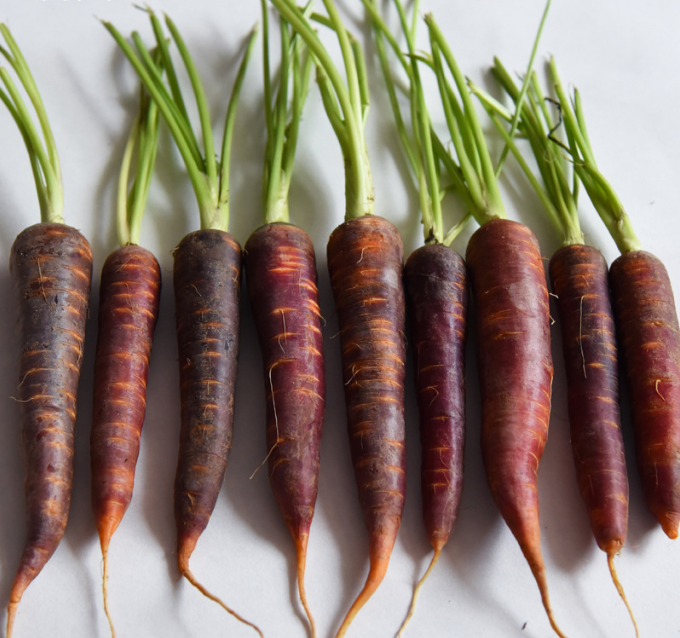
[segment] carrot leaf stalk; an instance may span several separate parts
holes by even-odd
[[[310,22],[292,0],[271,0],[273,4],[281,15],[305,41],[308,48],[315,58],[318,82],[326,111],[340,143],[345,161],[346,181],[346,220],[374,213],[374,192],[364,133],[364,125],[369,108],[365,65],[360,48],[353,37],[343,25],[337,9],[331,0],[323,0],[329,16],[324,22],[336,32],[343,59],[346,76],[345,82]]]
[[[229,225],[229,162],[237,105],[246,70],[255,42],[256,28],[251,32],[234,84],[226,115],[221,150],[220,161],[216,160],[215,147],[204,89],[189,52],[176,26],[168,15],[164,19],[173,41],[178,49],[192,86],[200,121],[204,152],[201,154],[186,111],[183,100],[179,98],[176,74],[159,18],[148,8],[158,47],[162,54],[162,62],[169,78],[170,90],[163,81],[160,67],[154,62],[150,53],[138,33],[133,32],[134,49],[110,22],[102,22],[111,34],[136,71],[167,123],[184,161],[198,202],[202,229],[212,229],[227,230]]]
[[[215,505],[224,474],[233,431],[233,397],[236,369],[241,248],[229,232],[229,178],[230,156],[238,101],[249,59],[254,48],[257,26],[250,34],[234,83],[227,110],[219,160],[217,159],[205,91],[190,53],[175,23],[166,14],[165,24],[176,47],[190,81],[199,117],[203,154],[193,131],[161,21],[152,10],[147,8],[162,64],[157,64],[137,32],[132,33],[133,48],[111,23],[103,22],[133,67],[167,124],[183,159],[196,196],[202,229],[186,236],[175,250],[173,274],[176,302],[177,335],[181,361],[180,376],[182,411],[179,458],[175,484],[175,516],[178,529],[178,567],[181,574],[202,593],[222,606],[228,613],[252,627],[261,635],[261,631],[200,585],[189,568],[189,559]],[[214,366],[192,365],[191,361],[206,356],[217,362]],[[200,321],[187,322],[184,317],[200,315]],[[161,67],[166,70],[167,84],[163,81]],[[199,280],[195,279],[198,271],[206,274]],[[216,367],[215,380],[210,370]],[[202,467],[196,458],[205,459]],[[214,434],[206,436],[208,427]],[[211,299],[207,306],[203,299]]]
[[[0,89],[0,98],[15,121],[22,135],[28,152],[36,186],[41,212],[41,221],[63,223],[63,191],[60,164],[55,143],[45,108],[36,84],[24,57],[6,24],[0,24],[0,32],[8,47],[0,46],[0,52],[14,70],[29,98],[37,115],[43,137],[42,141],[34,124],[26,105],[8,71],[5,67],[0,66],[0,79],[7,90]]]
[[[0,65],[0,99],[16,123],[27,149],[40,205],[41,222],[24,229],[16,238],[10,251],[9,270],[17,302],[20,338],[19,380],[16,396],[19,405],[24,452],[26,513],[26,540],[11,588],[7,614],[7,637],[11,638],[19,604],[26,589],[41,571],[56,550],[64,533],[68,517],[74,470],[74,433],[77,404],[76,400],[88,316],[92,266],[92,253],[89,244],[80,232],[64,223],[62,176],[55,142],[44,105],[26,60],[7,26],[0,23],[0,33],[7,46],[0,45],[0,61],[4,58],[18,78],[37,116],[40,133],[25,102],[7,67]]]

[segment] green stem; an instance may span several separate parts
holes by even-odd
[[[317,64],[322,68],[341,110],[343,118],[341,125],[346,132],[344,136],[338,135],[346,166],[346,220],[373,213],[374,205],[374,194],[363,129],[363,113],[365,106],[362,99],[356,65],[362,62],[355,57],[345,29],[330,0],[324,0],[341,47],[348,84],[343,81],[329,54],[306,18],[292,0],[271,0],[281,15],[303,39],[316,59]],[[337,134],[340,129],[340,122],[334,122],[334,130]],[[324,106],[331,103],[325,95]]]

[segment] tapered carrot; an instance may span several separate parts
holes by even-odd
[[[647,505],[669,538],[677,538],[680,521],[680,344],[678,319],[669,277],[661,260],[643,250],[621,202],[612,187],[597,167],[588,136],[579,93],[574,91],[573,110],[558,76],[555,61],[551,60],[550,67],[569,140],[568,150],[573,157],[574,166],[592,202],[622,254],[610,267],[610,279],[614,312],[623,362],[630,390],[637,465]]]
[[[598,546],[607,554],[608,564],[615,586],[628,610],[637,632],[637,624],[615,570],[614,559],[625,543],[628,524],[628,482],[619,406],[618,362],[613,313],[610,299],[607,263],[598,249],[586,245],[580,226],[577,203],[578,175],[570,181],[566,159],[549,137],[554,126],[536,75],[532,73],[528,98],[521,110],[519,129],[528,140],[539,170],[541,181],[534,175],[514,141],[503,127],[500,118],[510,121],[512,115],[475,85],[471,89],[480,97],[543,204],[545,211],[562,237],[563,245],[551,258],[549,268],[551,282],[557,301],[567,378],[570,436],[578,483]],[[495,77],[514,101],[519,102],[520,91],[497,58],[493,70]]]
[[[255,31],[251,34],[233,89],[227,112],[220,161],[216,157],[207,104],[202,84],[189,52],[177,28],[169,17],[164,18],[172,40],[177,47],[192,84],[201,123],[204,153],[200,153],[181,93],[161,22],[150,9],[149,15],[168,80],[169,88],[164,83],[159,69],[137,33],[132,34],[137,53],[110,23],[104,23],[130,62],[153,99],[170,130],[183,158],[199,205],[201,229],[186,236],[174,250],[173,276],[180,374],[181,421],[179,454],[174,493],[178,567],[181,574],[207,597],[218,603],[229,613],[262,635],[258,627],[243,618],[203,586],[189,569],[189,559],[212,514],[224,477],[233,434],[234,393],[238,347],[241,247],[228,232],[229,212],[229,159],[237,102],[249,57],[253,47]]]
[[[76,417],[76,397],[84,349],[85,327],[88,315],[93,254],[87,241],[76,229],[64,224],[61,172],[55,144],[43,103],[26,61],[7,27],[0,23],[0,32],[9,46],[0,50],[16,73],[26,91],[37,114],[44,141],[40,138],[25,104],[7,69],[0,67],[0,78],[8,91],[0,90],[0,98],[14,119],[24,139],[31,161],[41,209],[41,222],[26,229],[16,238],[11,249],[9,266],[18,308],[20,339],[19,380],[15,398],[20,407],[25,471],[26,520],[26,540],[10,593],[7,623],[7,637],[11,638],[18,605],[26,588],[40,572],[55,551],[64,533],[68,516],[74,471],[74,428]]]
[[[420,417],[422,514],[427,537],[434,551],[430,565],[416,585],[408,613],[399,631],[400,637],[413,616],[418,595],[449,539],[457,518],[462,493],[465,428],[465,356],[468,296],[466,267],[462,257],[448,246],[469,218],[444,234],[441,201],[443,194],[439,181],[440,165],[434,154],[432,139],[436,135],[432,127],[421,82],[415,40],[416,32],[409,26],[406,11],[399,0],[395,3],[410,58],[403,55],[373,1],[364,0],[374,29],[376,46],[400,138],[419,190],[424,239],[426,243],[411,254],[404,267],[404,285],[411,330],[409,338],[414,355],[416,387]],[[390,68],[385,41],[390,43],[409,81],[408,92],[411,116],[410,136],[397,96],[395,73]]]
[[[405,467],[403,396],[405,350],[403,289],[401,281],[403,253],[398,231],[390,222],[374,215],[374,195],[363,130],[368,101],[368,86],[362,50],[346,30],[332,1],[324,0],[329,18],[315,17],[335,31],[342,51],[347,79],[345,83],[310,23],[291,0],[272,0],[277,9],[303,39],[317,61],[317,78],[326,111],[343,151],[346,174],[346,221],[332,232],[327,246],[328,266],[338,315],[350,445],[360,501],[369,535],[369,573],[364,587],[348,611],[336,635],[344,637],[357,613],[370,598],[384,578],[398,530],[404,503]]]
[[[103,267],[100,288],[99,320],[94,378],[94,395],[91,439],[92,503],[103,556],[103,588],[104,606],[111,632],[115,638],[114,624],[108,605],[108,552],[112,536],[119,525],[131,501],[142,428],[146,409],[146,389],[153,336],[158,314],[161,284],[160,266],[152,253],[138,245],[141,222],[150,184],[156,152],[158,135],[158,113],[155,104],[142,92],[139,114],[132,129],[124,155],[119,181],[118,230],[120,247],[109,255]],[[128,193],[128,180],[135,147],[138,147],[136,174],[132,188]]]
[[[288,195],[293,169],[298,132],[312,68],[312,57],[305,54],[302,43],[284,20],[280,20],[281,56],[277,89],[274,93],[270,65],[268,8],[262,0],[263,26],[264,94],[267,135],[263,180],[264,225],[253,231],[245,246],[244,257],[248,293],[262,353],[266,402],[266,433],[269,480],[279,509],[296,547],[298,594],[308,619],[312,638],[316,637],[316,625],[305,592],[305,570],[309,535],[317,497],[321,438],[325,404],[325,387],[321,317],[318,301],[316,260],[313,244],[306,232],[289,222]]]
[[[491,492],[501,514],[517,540],[538,585],[544,607],[553,630],[560,636],[565,636],[556,622],[549,598],[546,574],[541,549],[537,481],[537,472],[548,434],[553,370],[550,349],[550,320],[547,288],[540,249],[533,233],[525,225],[506,219],[493,167],[465,80],[441,31],[431,15],[424,17],[429,28],[432,61],[457,161],[435,140],[435,150],[480,226],[471,238],[465,255],[476,309],[477,346],[482,407],[482,455]],[[526,88],[536,48],[535,44],[525,81]],[[447,78],[449,72],[453,78],[460,101]],[[547,12],[547,6],[539,30],[539,37]]]

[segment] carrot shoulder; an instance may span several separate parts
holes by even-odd
[[[385,219],[374,215],[366,215],[343,223],[331,235],[328,245],[328,264],[340,327],[340,339],[348,426],[352,458],[360,501],[369,535],[370,568],[367,580],[363,590],[349,611],[338,634],[342,636],[354,616],[377,588],[384,577],[400,523],[405,498],[405,431],[403,401],[404,395],[405,355],[404,320],[405,311],[402,283],[402,244],[396,227]]]
[[[539,508],[537,486],[537,470],[548,436],[553,370],[550,348],[549,298],[541,254],[536,238],[528,227],[513,221],[499,219],[486,222],[471,238],[466,252],[476,308],[477,342],[482,408],[482,453],[491,492],[502,516],[516,538],[538,584],[545,609],[556,634],[563,636],[555,622],[549,600],[545,570],[540,544]]]
[[[671,284],[663,263],[653,255],[644,251],[633,251],[622,254],[609,268],[613,302],[620,344],[630,390],[637,465],[648,506],[670,538],[677,538],[680,519],[680,331]]]
[[[21,410],[22,434],[26,473],[25,487],[27,526],[26,542],[11,591],[8,615],[8,636],[20,600],[25,589],[41,570],[57,548],[65,529],[70,503],[74,462],[74,432],[77,390],[83,355],[85,329],[88,313],[92,267],[92,253],[87,240],[75,229],[61,223],[40,223],[27,228],[16,239],[11,249],[10,270],[18,305],[21,349],[18,386],[16,398]]]

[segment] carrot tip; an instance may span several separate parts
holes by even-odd
[[[102,546],[103,566],[102,588],[104,609],[110,628],[112,638],[116,637],[112,616],[110,612],[108,601],[108,541],[106,547]],[[104,542],[102,539],[102,545]]]
[[[341,638],[345,636],[352,622],[360,610],[375,592],[383,580],[386,573],[389,562],[389,555],[371,560],[368,576],[364,587],[357,597],[347,613],[336,635],[336,638]]]
[[[7,615],[8,613],[7,622],[6,637],[11,638],[15,619],[18,606],[18,602],[10,602],[7,609]]]
[[[615,586],[619,594],[627,609],[634,626],[636,635],[636,638],[640,638],[639,629],[631,607],[628,601],[622,586],[618,578],[614,563],[615,553],[608,553],[607,556],[609,569]]]
[[[316,638],[317,635],[316,624],[307,600],[304,581],[305,577],[306,560],[308,540],[308,534],[303,534],[294,539],[297,552],[297,567],[298,589],[300,600],[308,619],[310,627],[310,634],[311,638]]]
[[[261,638],[265,638],[264,637],[260,629],[255,624],[251,623],[225,604],[222,600],[210,592],[201,584],[197,581],[193,574],[189,569],[185,569],[182,574],[185,578],[205,596],[219,605],[232,616],[244,624],[254,629]]]
[[[414,614],[417,601],[421,588],[429,576],[440,557],[443,544],[437,543],[434,547],[434,554],[430,563],[427,569],[416,585],[414,589],[410,606],[407,615],[398,631],[397,638],[402,638],[407,625],[410,621]]]
[[[678,522],[674,520],[666,520],[662,525],[663,530],[666,534],[671,540],[675,540],[678,536]]]

